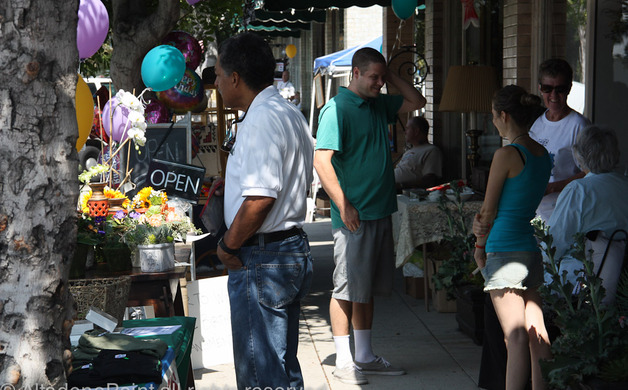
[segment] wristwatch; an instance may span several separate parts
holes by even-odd
[[[231,255],[237,256],[240,252],[240,248],[234,249],[228,247],[224,242],[222,236],[218,242],[218,246],[225,252]]]

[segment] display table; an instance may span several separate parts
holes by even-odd
[[[396,267],[402,267],[417,247],[422,246],[424,262],[424,288],[426,309],[429,310],[427,294],[429,285],[426,269],[427,261],[425,244],[442,240],[449,232],[449,228],[446,215],[439,207],[439,202],[418,201],[418,199],[411,199],[404,195],[398,195],[398,212],[393,215],[393,236],[396,241]],[[480,210],[483,201],[468,201],[463,203],[463,211],[468,228],[471,229],[474,215]],[[454,205],[448,201],[448,206],[454,211]]]
[[[186,278],[186,266],[178,267],[170,271],[151,273],[142,272],[140,268],[134,268],[129,271],[111,272],[106,270],[103,266],[99,265],[95,269],[86,272],[86,278],[98,278],[120,276],[127,275],[131,277],[131,286],[126,307],[139,306],[152,306],[156,317],[185,316],[180,283],[180,278]]]

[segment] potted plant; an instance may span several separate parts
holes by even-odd
[[[468,231],[466,222],[471,216],[464,212],[464,200],[462,196],[465,182],[455,181],[449,184],[451,195],[440,198],[439,209],[445,213],[448,222],[449,232],[444,238],[447,254],[439,265],[432,278],[435,289],[445,291],[448,299],[456,302],[456,317],[460,330],[471,337],[476,344],[482,344],[483,326],[483,312],[484,304],[483,279],[476,266],[473,256],[475,237]]]
[[[195,227],[182,207],[170,206],[177,202],[169,202],[165,191],[155,191],[152,187],[145,187],[135,196],[130,205],[131,210],[126,217],[117,221],[123,231],[122,240],[132,248],[136,262],[134,266],[139,266],[143,272],[159,272],[174,269],[174,240],[185,241],[188,233],[200,234],[200,230]]]
[[[551,237],[543,225],[536,224],[537,235],[541,242],[541,246],[547,256],[546,271],[551,277],[551,282],[540,289],[547,309],[554,317],[553,321],[560,332],[552,344],[553,359],[541,362],[544,378],[552,389],[623,389],[628,388],[628,318],[628,271],[624,271],[620,279],[615,305],[605,305],[602,301],[605,295],[604,287],[594,271],[594,265],[589,254],[585,252],[584,234],[577,234],[571,255],[582,262],[583,267],[577,278],[580,289],[574,294],[574,285],[564,279],[567,271],[559,272],[561,259],[556,259]]]
[[[439,208],[446,216],[449,232],[443,237],[448,251],[448,256],[442,262],[434,274],[432,280],[436,289],[446,291],[448,299],[452,300],[456,299],[457,291],[458,286],[469,283],[470,274],[469,269],[475,265],[473,254],[475,239],[472,233],[467,230],[466,219],[470,217],[464,213],[464,201],[461,197],[463,184],[457,181],[452,183],[448,186],[453,192],[453,196],[441,196],[439,202]]]

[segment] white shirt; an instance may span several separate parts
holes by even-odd
[[[259,196],[276,198],[275,204],[258,231],[263,233],[285,230],[295,226],[302,226],[306,213],[306,202],[307,192],[313,179],[313,140],[307,123],[301,112],[292,104],[281,97],[273,86],[269,86],[258,94],[250,105],[245,118],[238,126],[237,137],[227,163],[225,185],[225,223],[230,227],[245,198],[249,196]]]
[[[283,82],[285,81],[281,80],[277,82],[277,89],[282,97],[285,99],[289,99],[290,97],[294,96],[295,92],[295,88],[293,84],[289,81]]]
[[[572,147],[580,130],[590,124],[589,120],[574,110],[564,118],[558,121],[549,121],[544,113],[534,123],[531,128],[529,133],[531,138],[535,140],[546,148],[552,161],[553,166],[549,183],[566,179],[580,172],[573,154]],[[559,193],[552,193],[544,196],[537,210],[537,214],[547,223],[555,206]]]
[[[394,170],[396,183],[411,183],[418,182],[424,175],[433,174],[438,177],[442,177],[442,155],[440,150],[435,146],[431,144],[424,144],[415,146],[405,152]]]

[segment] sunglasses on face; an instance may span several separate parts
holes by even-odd
[[[540,84],[540,88],[541,92],[546,93],[550,93],[555,90],[557,94],[558,93],[561,94],[568,93],[570,89],[570,86],[566,85],[559,85],[555,86],[543,84]]]

